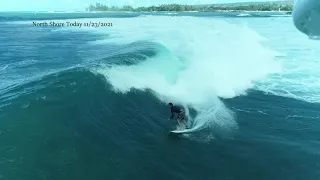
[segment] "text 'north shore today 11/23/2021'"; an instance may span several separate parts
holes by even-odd
[[[90,21],[88,22],[75,22],[77,21],[71,22],[68,21],[64,22],[54,22],[56,21],[45,22],[41,21],[43,22],[34,22],[33,21],[32,26],[37,27],[79,27],[77,28],[86,27],[92,27],[96,28],[101,27],[111,27],[114,25],[110,22],[99,22],[101,21],[95,22]]]

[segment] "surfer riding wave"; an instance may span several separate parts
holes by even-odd
[[[172,114],[170,118],[171,119],[175,118],[174,117],[174,113],[177,113],[178,114],[177,118],[177,122],[178,122],[180,129],[181,127],[181,120],[185,125],[187,129],[187,124],[185,120],[185,113],[184,109],[178,106],[175,106],[171,103],[168,104],[168,105],[171,110],[171,114]]]

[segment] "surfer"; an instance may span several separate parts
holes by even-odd
[[[181,128],[181,124],[180,121],[182,121],[186,126],[187,129],[187,124],[185,120],[185,116],[184,109],[177,106],[175,106],[171,103],[168,104],[168,105],[171,110],[172,117],[171,115],[170,119],[173,119],[174,117],[174,113],[177,113],[178,114],[177,118],[177,122],[178,122],[180,128]]]

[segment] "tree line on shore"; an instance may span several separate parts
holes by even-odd
[[[95,5],[90,5],[87,9],[86,7],[86,11],[125,11],[142,12],[165,11],[197,11],[204,12],[227,11],[280,11],[292,11],[293,5],[294,4],[279,4],[275,3],[261,4],[252,4],[244,5],[246,4],[232,5],[226,5],[228,4],[220,5],[192,5],[170,4],[165,4],[157,6],[144,7],[140,7],[134,8],[132,6],[126,5],[121,7],[113,6],[110,7],[100,3],[96,3]]]

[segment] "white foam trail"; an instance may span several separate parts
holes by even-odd
[[[102,33],[107,33],[110,37],[98,43],[129,43],[141,40],[153,41],[163,46],[159,51],[158,55],[134,66],[117,66],[95,70],[104,75],[116,91],[125,93],[134,88],[142,90],[147,89],[152,89],[159,98],[165,102],[171,101],[194,107],[199,113],[194,122],[194,128],[199,129],[216,125],[235,128],[236,124],[232,114],[217,97],[230,98],[246,93],[244,92],[254,86],[254,81],[262,79],[271,73],[279,72],[281,69],[278,63],[274,61],[275,53],[260,44],[263,38],[253,31],[244,26],[238,26],[224,21],[207,18],[185,17],[160,17],[148,16],[144,17],[125,19],[107,19],[113,22],[114,27],[110,28],[102,28],[90,29]]]

